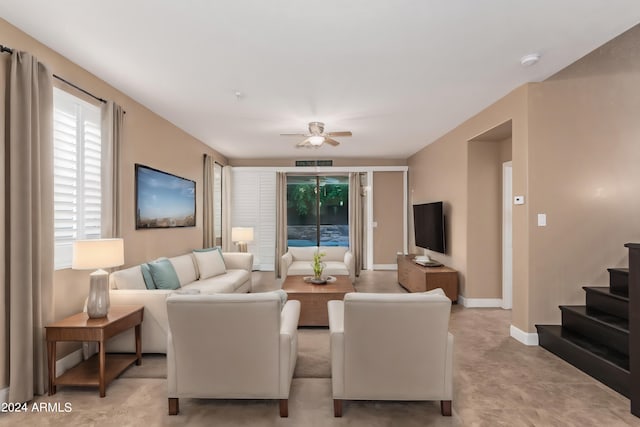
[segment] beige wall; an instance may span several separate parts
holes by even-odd
[[[327,160],[333,160],[333,166],[347,167],[348,166],[357,166],[361,167],[368,166],[407,166],[407,159],[368,159],[332,158],[330,155],[325,157],[318,157],[314,159]],[[251,166],[255,167],[259,166],[268,167],[266,166],[277,167],[295,167],[295,160],[312,160],[315,158],[302,155],[295,159],[288,159],[284,158],[278,159],[228,159],[229,164],[233,166]]]
[[[45,46],[0,18],[0,42],[15,49],[28,51],[48,66],[52,72],[103,98],[113,100],[122,106],[126,111],[122,152],[121,198],[122,236],[125,241],[125,264],[131,265],[160,256],[172,256],[202,245],[202,166],[204,152],[212,155],[219,163],[226,164],[228,160],[212,149],[96,77]],[[196,181],[197,189],[197,226],[193,228],[162,230],[135,230],[134,219],[134,163],[142,163]],[[88,272],[62,270],[56,272],[54,277],[55,319],[59,319],[81,310],[88,291]],[[7,384],[5,351],[0,352],[0,388]],[[9,54],[1,54],[0,59],[0,80],[5,81],[9,59]],[[0,318],[0,336],[2,348],[6,349],[4,314]],[[59,356],[74,350],[77,346],[59,346]],[[5,116],[5,103],[3,95],[0,104],[0,118]],[[1,84],[0,97],[5,89]]]
[[[637,167],[640,161],[640,122],[637,118],[640,107],[640,58],[637,54],[637,46],[640,41],[640,27],[635,27],[542,83],[524,85],[409,158],[411,203],[444,199],[451,204],[449,253],[442,261],[461,271],[463,296],[495,295],[483,280],[476,280],[477,272],[466,251],[477,250],[469,240],[466,226],[474,176],[467,175],[474,169],[465,149],[467,141],[505,120],[513,120],[513,194],[525,196],[526,205],[514,206],[514,293],[512,324],[526,332],[534,332],[536,323],[560,323],[559,304],[583,304],[585,298],[580,286],[587,284],[607,285],[606,267],[628,265],[624,242],[640,241],[640,227],[637,220],[640,213],[640,171]],[[537,227],[536,213],[546,213],[548,227]]]
[[[607,267],[628,266],[627,251],[623,243],[640,241],[640,56],[637,49],[640,44],[640,27],[637,26],[537,86],[530,93],[530,204],[532,225],[537,213],[547,213],[547,227],[531,227],[531,265],[530,328],[536,323],[560,323],[558,304],[584,304],[583,285],[608,285]]]
[[[483,271],[468,270],[468,241],[469,197],[474,198],[469,187],[469,180],[473,178],[468,174],[470,141],[508,121],[512,121],[513,181],[514,194],[527,195],[527,183],[526,174],[528,158],[527,104],[529,85],[517,89],[412,156],[408,160],[410,205],[428,202],[445,201],[447,255],[416,249],[413,239],[413,219],[409,220],[410,252],[425,253],[459,271],[460,293],[469,299],[489,295],[495,296],[495,280],[488,281],[482,277]],[[516,325],[526,325],[528,314],[528,238],[527,229],[528,205],[516,207],[513,212],[514,233],[513,238],[514,260],[513,320]]]
[[[404,178],[404,172],[373,172],[373,221],[377,222],[377,226],[373,230],[373,238],[374,264],[396,264],[397,252],[403,252],[404,241],[403,236],[403,208],[404,198],[403,194]]]
[[[511,138],[500,141],[472,141],[468,143],[468,208],[467,231],[467,286],[469,291],[464,295],[468,298],[502,298],[502,186],[503,162],[511,159]]]

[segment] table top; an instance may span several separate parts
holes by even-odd
[[[109,312],[105,318],[97,318],[91,319],[86,312],[81,312],[48,325],[46,325],[46,328],[104,328],[136,312],[144,309],[144,305],[118,305],[110,307]]]
[[[356,292],[349,276],[335,276],[337,281],[321,285],[317,285],[305,282],[304,279],[305,276],[292,276],[287,276],[281,288],[288,293],[341,293]]]

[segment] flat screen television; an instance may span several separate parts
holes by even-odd
[[[445,242],[445,223],[443,209],[443,202],[435,202],[431,203],[413,205],[414,230],[415,236],[415,242],[416,246],[444,254],[446,249]]]
[[[136,229],[190,227],[195,226],[196,208],[196,185],[195,181],[184,178],[140,164],[135,164],[135,179]]]

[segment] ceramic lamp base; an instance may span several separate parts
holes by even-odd
[[[238,251],[241,252],[247,252],[247,244],[248,243],[239,241],[240,242],[237,242]]]
[[[109,309],[110,302],[109,300],[108,277],[109,276],[107,272],[103,270],[98,270],[90,274],[90,289],[87,304],[87,313],[90,318],[102,318],[107,316]]]

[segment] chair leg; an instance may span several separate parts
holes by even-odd
[[[342,417],[343,401],[340,399],[334,399],[334,417]]]
[[[169,415],[177,415],[179,411],[179,399],[177,398],[168,398],[168,401]]]
[[[441,403],[441,414],[444,416],[451,416],[452,414],[452,401],[450,400],[442,400]]]
[[[280,399],[279,402],[280,417],[288,417],[288,399]]]

